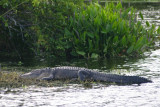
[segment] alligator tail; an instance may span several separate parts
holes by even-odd
[[[106,76],[105,76],[108,82],[112,82],[120,84],[138,84],[152,82],[152,81],[142,77],[136,76],[126,76],[114,74],[106,74]]]

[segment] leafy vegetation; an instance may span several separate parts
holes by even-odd
[[[1,8],[0,17],[0,30],[1,28],[0,35],[0,45],[1,51],[12,54],[13,52],[12,56],[16,57],[23,58],[27,56],[42,55],[47,55],[44,53],[55,56],[64,56],[64,51],[63,47],[60,46],[61,40],[62,37],[63,39],[63,34],[64,26],[66,26],[66,21],[73,13],[75,7],[75,5],[77,9],[76,3],[77,4],[81,5],[82,0],[81,1],[77,0],[64,0],[66,1],[60,0],[24,0],[26,1],[20,0],[17,1],[15,0],[10,1],[6,0],[1,0],[0,3],[0,10]]]
[[[69,24],[68,25],[65,29],[65,40],[69,39],[68,40],[69,44],[70,42],[70,47],[72,50],[72,55],[81,55],[85,57],[98,58],[96,57],[107,56],[120,56],[124,55],[129,56],[134,56],[140,54],[146,50],[148,46],[153,45],[154,40],[156,35],[156,32],[155,25],[149,25],[148,21],[146,23],[149,28],[147,29],[143,27],[140,21],[136,22],[136,10],[132,8],[124,9],[122,6],[120,2],[116,7],[113,3],[107,4],[103,7],[96,3],[95,4],[91,4],[80,11],[76,11],[74,16],[70,18]],[[143,15],[140,13],[141,18],[143,19]]]
[[[129,2],[159,2],[160,0],[106,0],[109,1],[115,1],[118,2],[116,1]],[[103,0],[98,0],[101,1],[105,1]]]
[[[24,0],[11,0],[13,1],[5,0],[0,0],[0,6],[1,11],[0,14],[0,51],[3,52],[10,53],[6,56],[20,57],[21,59],[29,56],[52,57],[61,57],[70,58],[75,57],[96,58],[100,57],[125,56],[136,56],[140,54],[146,50],[150,45],[153,45],[154,41],[156,35],[159,30],[156,31],[155,25],[151,25],[146,21],[147,29],[143,27],[140,21],[136,21],[136,10],[132,8],[124,9],[121,4],[115,5],[113,3],[102,6],[96,3],[92,3],[87,5],[83,3],[83,0]],[[140,14],[141,18],[144,17]]]

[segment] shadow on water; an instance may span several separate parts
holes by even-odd
[[[44,60],[38,61],[40,60],[31,59],[27,59],[22,62],[20,61],[0,61],[1,67],[1,69],[4,69],[9,70],[13,68],[26,69],[33,69],[47,67],[65,66],[70,66],[83,67],[91,69],[108,70],[118,69],[122,69],[121,66],[125,64],[127,62],[135,62],[139,59],[137,58],[129,58],[131,59],[125,58],[111,58],[109,59],[101,59],[97,60],[91,59],[74,59],[70,60],[60,59],[55,60],[55,59]],[[126,68],[122,68],[124,69],[128,69],[127,66]]]

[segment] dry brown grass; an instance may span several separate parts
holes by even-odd
[[[20,73],[16,72],[0,72],[0,87],[4,87],[11,88],[21,87],[31,85],[38,85],[45,86],[49,86],[52,84],[48,85],[50,84],[46,81],[42,81],[33,79],[23,79],[19,77]]]
[[[23,79],[19,77],[20,73],[18,72],[0,72],[0,87],[11,88],[23,87],[25,86],[34,85],[48,87],[59,86],[63,86],[69,84],[74,84],[74,83],[78,84],[81,82],[75,81],[77,82],[68,80],[62,81],[58,80],[54,81],[50,81],[50,82],[42,80],[30,79]]]

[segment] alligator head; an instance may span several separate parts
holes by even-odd
[[[20,78],[24,78],[37,79],[41,79],[45,77],[49,77],[52,73],[52,69],[48,68],[43,68],[45,69],[38,69],[31,71],[33,72],[26,73],[21,75]]]

